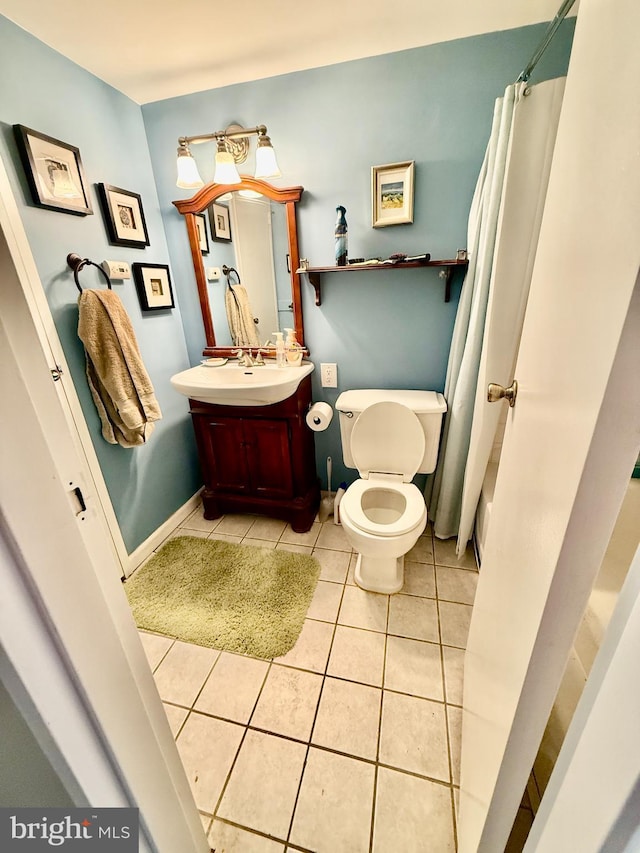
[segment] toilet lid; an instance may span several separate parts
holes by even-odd
[[[385,480],[379,480],[373,475],[369,480],[358,480],[349,486],[340,503],[341,520],[348,519],[352,525],[368,534],[383,537],[400,536],[413,529],[422,522],[424,530],[427,515],[424,497],[418,488],[413,483],[392,482]],[[370,510],[367,514],[362,505],[363,497],[373,489],[387,490],[399,493],[403,496],[405,504],[404,511],[400,517],[389,523],[380,523],[372,520]]]
[[[368,478],[371,472],[401,475],[403,482],[410,482],[417,471],[423,458],[425,447],[425,438],[422,426],[415,413],[400,403],[386,401],[373,404],[362,412],[354,425],[351,438],[351,452],[361,477]]]

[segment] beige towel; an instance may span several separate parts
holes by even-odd
[[[250,305],[246,288],[240,284],[228,285],[225,297],[226,312],[233,345],[248,347],[260,347],[260,342]]]
[[[131,322],[118,295],[109,290],[83,290],[78,300],[79,310],[78,334],[85,347],[87,376],[90,389],[102,423],[102,434],[106,441],[126,447],[133,447],[145,443],[154,428],[153,422],[162,417],[149,376],[144,366]]]

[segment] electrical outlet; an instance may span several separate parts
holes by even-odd
[[[321,381],[322,387],[333,388],[337,388],[337,364],[333,363],[321,363]]]

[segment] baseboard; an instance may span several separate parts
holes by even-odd
[[[141,544],[129,555],[126,577],[130,576],[153,552],[171,533],[185,519],[192,513],[199,503],[202,488],[177,510]]]

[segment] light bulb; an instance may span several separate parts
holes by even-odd
[[[177,184],[178,188],[191,189],[203,187],[204,183],[199,174],[195,161],[187,148],[178,147],[177,168]]]
[[[268,136],[260,136],[258,140],[258,145],[256,151],[256,159],[255,178],[279,177],[281,175],[276,158],[275,153]]]
[[[215,157],[215,167],[214,182],[227,185],[240,183],[241,179],[235,164],[233,155],[228,152],[218,150]]]

